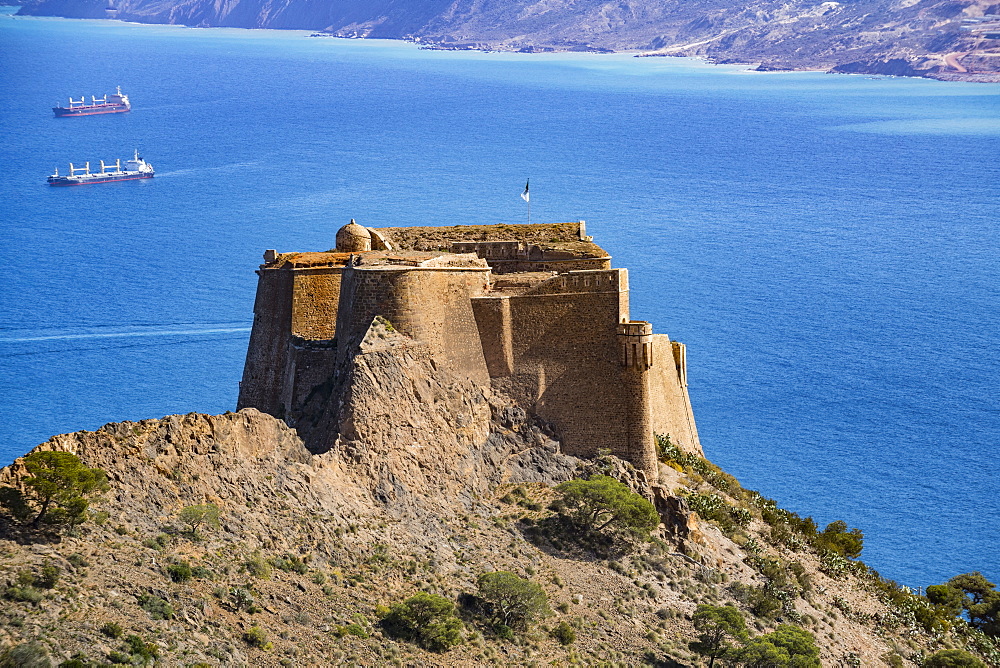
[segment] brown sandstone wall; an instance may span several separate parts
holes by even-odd
[[[290,271],[262,269],[257,272],[259,276],[258,287],[254,305],[254,319],[237,406],[237,410],[244,408],[253,408],[277,416],[281,414],[282,396],[288,364],[288,351],[292,317],[292,275]]]
[[[562,440],[565,452],[579,456],[594,456],[601,448],[629,456],[629,425],[642,416],[633,415],[635,404],[625,390],[626,379],[619,358],[618,323],[628,316],[627,272],[617,269],[603,272],[583,272],[553,278],[526,294],[509,298],[512,324],[512,349],[514,372],[510,377],[496,380],[498,387],[511,392],[520,403],[554,424]]]
[[[291,323],[292,333],[305,339],[322,340],[330,340],[334,338],[339,298],[342,267],[322,267],[294,270]]]
[[[684,346],[678,342],[671,342],[667,335],[654,335],[654,347],[656,351],[653,367],[650,371],[651,385],[654,389],[651,396],[652,430],[658,434],[669,434],[673,442],[686,452],[703,455],[687,389],[686,374],[686,363]]]
[[[449,364],[453,371],[466,374],[474,382],[488,384],[489,376],[479,339],[471,298],[483,292],[488,279],[489,268],[437,268],[387,267],[369,268],[362,267],[345,269],[341,286],[341,297],[337,325],[339,354],[348,356],[364,335],[375,316],[385,317],[395,329],[429,346],[433,354]]]

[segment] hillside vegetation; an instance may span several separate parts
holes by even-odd
[[[983,17],[1000,14],[1000,5],[993,0],[753,0],[741,4],[725,0],[625,0],[613,3],[596,0],[396,0],[325,2],[306,0],[109,0],[28,0],[20,14],[94,18],[115,18],[129,21],[191,25],[316,30],[339,36],[414,40],[434,48],[468,48],[534,51],[637,51],[644,55],[704,56],[719,62],[761,63],[762,69],[819,69],[983,81],[1000,81],[1000,19],[982,21]]]
[[[994,640],[926,599],[884,580],[853,559],[864,546],[861,532],[838,522],[823,530],[750,491],[700,457],[683,453],[661,438],[664,485],[651,488],[630,465],[607,455],[589,462],[561,456],[540,430],[501,411],[492,415],[493,446],[414,449],[395,462],[371,442],[313,455],[284,423],[249,408],[236,414],[173,416],[56,437],[36,450],[70,453],[106,475],[108,491],[91,490],[83,523],[58,518],[35,529],[4,514],[0,562],[0,664],[85,666],[156,663],[173,666],[455,665],[705,665],[726,647],[717,664],[778,665],[921,665],[936,652],[962,649],[994,663],[1000,655]],[[21,460],[0,473],[0,485],[21,489],[29,473]]]

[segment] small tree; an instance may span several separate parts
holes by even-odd
[[[626,485],[608,476],[596,475],[587,480],[572,480],[560,484],[556,489],[563,494],[561,509],[576,525],[588,532],[601,532],[607,529],[617,530],[633,535],[646,537],[660,522],[659,516],[652,504],[642,496],[634,492]]]
[[[702,604],[697,607],[693,620],[695,628],[700,634],[698,640],[690,644],[691,649],[709,658],[709,668],[713,668],[715,659],[724,656],[733,646],[729,643],[729,639],[744,640],[748,637],[744,619],[738,609],[731,605],[719,606]]]
[[[979,571],[954,576],[945,585],[934,585],[927,588],[927,597],[933,604],[946,606],[948,611],[957,614],[962,610],[967,613],[971,624],[988,635],[1000,636],[1000,592],[996,591],[994,583],[987,580]]]
[[[547,603],[547,597],[541,586],[505,571],[482,574],[478,579],[480,597],[490,611],[495,623],[511,628],[524,628],[550,612]]]
[[[825,549],[851,559],[859,557],[863,548],[863,533],[861,529],[855,528],[848,530],[848,525],[842,519],[829,524],[825,529],[814,538],[814,543],[817,548]]]
[[[421,592],[400,603],[395,604],[383,620],[383,627],[393,636],[416,643],[429,651],[444,652],[461,643],[463,624],[455,614],[455,606],[451,601],[440,596]]]
[[[777,647],[763,636],[752,640],[746,645],[732,654],[731,658],[735,665],[740,665],[749,668],[787,668],[790,663],[790,656],[785,649]]]
[[[31,516],[30,526],[35,529],[43,522],[55,525],[74,525],[84,521],[89,503],[88,499],[109,489],[104,472],[99,469],[86,467],[76,455],[67,452],[45,451],[36,451],[24,458],[24,466],[32,476],[23,479],[24,491],[9,487],[0,488],[0,502],[14,518],[26,524]]]
[[[181,510],[178,517],[180,521],[188,526],[188,533],[193,536],[197,534],[199,527],[206,526],[218,529],[220,512],[218,506],[212,503],[188,506]]]
[[[763,637],[777,647],[786,650],[791,660],[791,664],[797,668],[820,668],[819,649],[816,645],[814,636],[804,629],[793,625],[784,624],[779,626],[772,632]]]
[[[775,631],[753,639],[741,649],[732,653],[731,658],[735,663],[750,668],[820,668],[819,652],[812,634],[805,630],[792,625],[779,625]]]

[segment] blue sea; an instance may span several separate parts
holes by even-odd
[[[973,569],[1000,579],[1000,86],[812,73],[757,73],[685,59],[583,54],[535,55],[425,51],[407,43],[309,38],[307,33],[130,25],[114,22],[14,17],[0,10],[0,285],[0,465],[54,434],[187,411],[217,413],[234,408],[250,328],[257,267],[263,251],[330,249],[337,229],[353,217],[366,226],[473,224],[526,221],[520,191],[530,177],[533,222],[586,219],[590,234],[630,271],[632,314],[688,345],[690,390],[706,454],[744,484],[823,524],[840,518],[865,531],[864,559],[886,576],[918,588]],[[53,168],[130,156],[135,148],[157,168],[154,180],[54,189],[44,185]],[[132,113],[56,120],[49,109],[69,97],[113,92],[117,84],[133,99]]]

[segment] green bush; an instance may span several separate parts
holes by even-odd
[[[719,495],[712,493],[696,493],[686,497],[690,508],[704,519],[716,523],[726,535],[732,537],[738,529],[746,527],[752,519],[752,515],[748,510],[730,505]]]
[[[13,601],[24,602],[35,604],[39,603],[44,597],[43,593],[32,586],[22,586],[12,585],[7,588],[4,594],[6,598]]]
[[[927,588],[927,597],[930,602],[943,607],[948,611],[963,610],[967,613],[971,625],[989,636],[1000,637],[1000,592],[996,591],[994,584],[977,571],[952,577],[945,585],[934,585]]]
[[[478,579],[479,597],[489,611],[495,624],[515,628],[525,628],[542,617],[550,613],[545,592],[540,586],[506,571],[482,574]]]
[[[73,567],[78,569],[83,568],[90,566],[89,562],[82,554],[78,553],[73,553],[67,557],[67,560]]]
[[[261,628],[254,626],[243,633],[242,638],[244,642],[250,646],[264,650],[270,650],[272,647],[272,643],[268,640],[267,635]]]
[[[197,536],[199,528],[204,527],[218,528],[220,524],[219,519],[220,511],[217,505],[209,503],[204,504],[188,506],[182,509],[179,514],[178,519],[183,523],[187,525],[187,533],[193,536]]]
[[[166,620],[173,619],[175,615],[175,611],[168,601],[152,594],[141,594],[138,599],[138,605],[148,613],[153,620]]]
[[[156,550],[161,551],[168,547],[172,539],[167,533],[161,533],[156,536],[148,538],[143,541],[143,546]]]
[[[561,643],[562,645],[567,646],[575,642],[576,636],[576,632],[572,625],[565,621],[561,621],[557,626],[550,631],[550,635]]]
[[[115,622],[107,622],[99,629],[101,633],[110,638],[117,639],[121,637],[124,631],[122,626]]]
[[[750,667],[772,666],[778,668],[820,668],[819,651],[812,634],[798,627],[790,625],[779,625],[775,631],[750,640],[744,647],[731,653],[730,658],[737,663]]]
[[[181,561],[167,566],[166,569],[168,575],[172,581],[177,583],[184,582],[191,579],[193,575],[190,565],[185,561]]]
[[[812,544],[819,550],[825,550],[850,559],[855,559],[859,557],[863,548],[863,533],[859,528],[848,529],[846,522],[839,520],[829,524],[823,531],[815,536]]]
[[[923,668],[986,668],[985,664],[973,655],[966,651],[958,649],[948,649],[937,652],[926,659],[922,664]]]
[[[731,605],[719,606],[700,604],[697,608],[693,618],[693,624],[698,634],[698,639],[690,643],[690,648],[696,652],[709,658],[710,664],[714,664],[715,659],[724,655],[732,649],[731,641],[745,640],[748,636],[744,619],[738,609]]]
[[[40,643],[30,642],[12,647],[0,653],[0,668],[51,668],[52,664],[47,651]]]
[[[58,668],[97,668],[97,664],[88,661],[85,656],[81,654],[78,654],[70,659],[64,661],[58,664]]]
[[[132,663],[139,661],[143,664],[147,664],[155,661],[159,656],[159,647],[154,643],[144,641],[140,636],[132,634],[125,639],[125,649],[132,659]]]
[[[272,571],[270,564],[262,558],[259,554],[256,553],[244,562],[243,567],[250,575],[260,579],[270,579]]]
[[[361,638],[366,638],[370,637],[370,634],[366,628],[357,622],[354,622],[347,625],[335,627],[334,634],[336,637],[341,638],[347,635],[352,635]]]
[[[250,589],[243,587],[232,587],[229,591],[229,595],[230,601],[236,610],[246,610],[251,613],[259,611],[259,609],[255,604],[255,598]]]
[[[269,560],[270,565],[281,570],[289,572],[294,572],[300,574],[304,574],[308,572],[308,566],[300,557],[293,555],[286,554],[279,557],[274,557]]]
[[[59,579],[61,572],[59,567],[46,562],[42,567],[40,575],[35,578],[34,584],[39,587],[46,589],[51,589],[55,587]]]
[[[192,567],[191,572],[192,577],[196,579],[213,579],[214,575],[212,571],[205,567],[201,565],[196,566]]]
[[[440,596],[421,592],[393,606],[382,621],[382,625],[391,636],[413,642],[428,650],[436,652],[444,652],[461,643],[463,625],[460,619],[456,616],[454,603]]]

